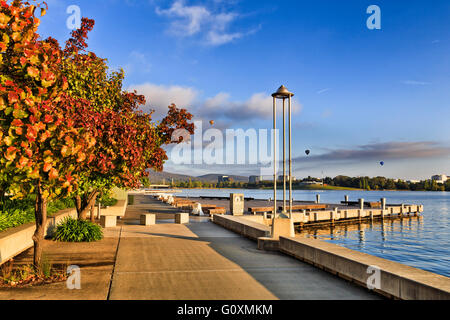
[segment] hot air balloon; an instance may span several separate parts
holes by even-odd
[[[209,122],[211,126],[212,126],[216,123],[212,120]]]
[[[311,151],[309,150],[307,150],[305,151],[306,155],[310,155]]]
[[[381,161],[380,164],[382,166],[384,166],[385,162],[383,161]]]

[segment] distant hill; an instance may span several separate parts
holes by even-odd
[[[192,182],[193,181],[212,182],[217,183],[219,175],[220,176],[223,174],[210,174],[204,175],[197,177],[187,175],[177,174],[166,172],[156,172],[152,170],[149,172],[149,176],[151,183],[161,183],[165,181],[166,183],[170,183],[173,178],[173,182],[189,181],[190,178]],[[233,181],[238,182],[248,182],[249,177],[233,175],[228,175]]]

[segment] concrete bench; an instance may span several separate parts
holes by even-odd
[[[208,210],[211,209],[216,209],[217,207],[217,205],[203,204],[202,205],[202,209]]]
[[[209,208],[204,209],[202,206],[202,208],[205,214],[207,214],[211,216],[214,215],[225,215],[227,213],[227,209],[223,207]]]
[[[140,216],[140,224],[144,226],[148,226],[155,225],[156,223],[156,215],[154,214],[144,214]]]
[[[261,214],[265,217],[263,218],[266,219],[271,218],[274,211],[274,207],[250,207],[249,209],[248,207],[248,212],[254,215],[258,215]]]
[[[102,215],[100,220],[101,224],[102,227],[105,228],[116,227],[117,225],[117,216],[115,215]]]
[[[248,208],[248,212],[255,214],[260,213],[273,213],[274,209],[273,205],[272,207],[250,207]]]
[[[189,223],[189,213],[176,213],[175,216],[175,223],[178,224],[185,224]]]
[[[178,202],[174,202],[173,206],[177,208],[179,208],[195,205],[196,202],[192,201],[176,201]]]
[[[109,216],[124,217],[127,208],[128,202],[128,200],[118,200],[117,204],[116,205],[105,208],[101,208],[100,212],[102,217],[103,216]],[[94,213],[97,218],[98,216],[98,206],[94,207]]]

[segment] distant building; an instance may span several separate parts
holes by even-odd
[[[422,181],[420,180],[407,180],[406,182],[410,184],[420,183]]]
[[[447,175],[435,175],[431,177],[432,181],[436,181],[436,183],[438,183],[445,184],[449,179]]]
[[[283,181],[284,179],[283,180],[283,175],[282,175],[278,177],[278,181]],[[289,181],[289,177],[290,176],[286,175],[286,181]],[[292,177],[292,180],[293,182],[297,180],[296,179],[295,177]]]
[[[228,176],[218,176],[218,183],[227,183],[231,181],[230,177]]]
[[[252,184],[257,184],[261,182],[262,181],[262,177],[260,176],[250,176],[249,179],[249,183]]]
[[[320,183],[321,182],[313,181],[303,181],[299,184],[302,185],[315,185]]]

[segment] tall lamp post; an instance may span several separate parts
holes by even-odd
[[[283,110],[283,214],[287,214],[286,207],[286,101],[288,104],[288,125],[289,129],[288,134],[289,156],[289,219],[292,219],[292,153],[292,101],[293,93],[289,92],[287,88],[283,85],[272,95],[273,99],[273,105],[274,135],[274,207],[273,224],[277,216],[277,184],[278,180],[277,173],[277,160],[276,155],[277,145],[276,141],[277,139],[276,130],[277,100],[282,100]]]

